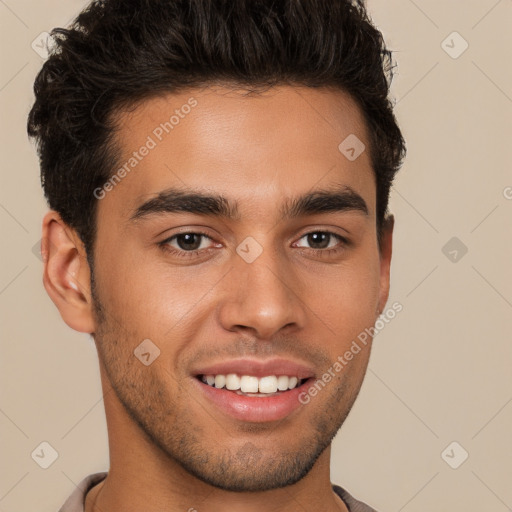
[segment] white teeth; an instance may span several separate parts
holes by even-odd
[[[216,375],[214,379],[215,387],[218,388],[223,388],[225,384],[226,380],[226,378],[224,375],[218,374],[220,375]]]
[[[259,381],[259,392],[262,393],[273,393],[277,392],[278,387],[277,384],[277,377],[275,376],[268,376],[261,378]]]
[[[232,391],[238,391],[242,393],[255,394],[273,394],[277,392],[290,390],[295,388],[299,383],[299,379],[295,376],[279,375],[281,376],[270,375],[259,378],[255,376],[246,375],[240,376],[236,374],[202,375],[202,381],[210,386],[217,388],[225,388]]]
[[[258,378],[254,376],[251,376],[245,375],[241,377],[241,383],[240,388],[242,392],[247,393],[257,393],[258,391]]]
[[[241,380],[239,376],[235,374],[228,374],[226,377],[226,388],[229,390],[236,390],[240,389],[241,384]]]
[[[277,379],[277,386],[278,390],[283,391],[288,390],[289,382],[290,378],[287,376],[279,376]]]
[[[295,388],[297,385],[298,381],[297,377],[293,376],[292,375],[289,380],[288,388],[291,389]]]

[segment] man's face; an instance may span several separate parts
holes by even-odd
[[[121,114],[117,139],[123,151],[121,166],[137,152],[126,176],[98,202],[97,237],[94,257],[95,297],[97,310],[95,337],[101,363],[117,397],[136,424],[161,451],[201,480],[229,490],[267,490],[296,482],[310,470],[345,419],[359,390],[369,358],[369,343],[305,405],[299,395],[312,386],[344,354],[362,331],[373,324],[387,297],[389,257],[380,254],[377,241],[375,209],[376,189],[368,150],[351,160],[337,148],[352,133],[370,148],[362,117],[353,100],[340,92],[283,86],[259,95],[248,96],[227,88],[196,90],[145,101],[129,113]],[[239,391],[210,386],[213,378],[219,387],[227,374],[229,387],[243,386]],[[225,198],[220,201],[183,197],[192,194]],[[295,389],[273,393],[277,386],[292,387],[298,379]],[[256,390],[270,390],[270,394],[250,394]],[[161,128],[175,114],[171,127]]]

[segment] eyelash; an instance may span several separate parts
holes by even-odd
[[[215,248],[198,249],[190,251],[186,251],[181,249],[175,249],[168,244],[179,236],[186,235],[199,235],[209,239],[213,240],[209,235],[201,231],[188,231],[186,232],[178,233],[164,240],[158,244],[161,249],[175,256],[186,259],[192,258],[209,252]],[[305,250],[314,251],[315,254],[325,257],[338,253],[347,248],[350,244],[349,240],[339,234],[329,231],[315,230],[303,234],[299,239],[300,240],[312,234],[319,234],[319,233],[331,235],[332,237],[337,238],[340,243],[336,246],[332,248],[318,249],[301,247],[298,249]]]
[[[212,240],[212,238],[207,234],[201,231],[187,231],[185,232],[178,233],[164,240],[158,244],[163,250],[175,256],[186,259],[195,257],[206,252],[209,252],[214,248],[200,249],[189,251],[179,250],[169,246],[170,242],[180,236],[193,234],[194,235],[199,235]]]

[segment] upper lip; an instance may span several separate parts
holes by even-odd
[[[280,376],[278,375],[296,376],[299,380],[314,377],[314,372],[307,364],[299,363],[285,359],[258,360],[254,359],[236,359],[232,360],[227,360],[195,369],[192,373],[196,376],[201,375],[235,374],[255,376],[260,378],[266,376],[273,375]]]

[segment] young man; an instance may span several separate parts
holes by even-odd
[[[51,210],[43,220],[44,286],[70,328],[92,334],[98,351],[109,437],[110,470],[86,478],[60,511],[64,512],[199,511],[373,511],[330,482],[330,443],[356,400],[368,363],[372,338],[353,344],[374,325],[388,298],[393,219],[387,212],[389,189],[406,149],[388,99],[391,57],[360,2],[344,0],[97,0],[81,13],[71,28],[54,30],[55,47],[35,82],[36,97],[27,128],[38,144],[43,185]]]

